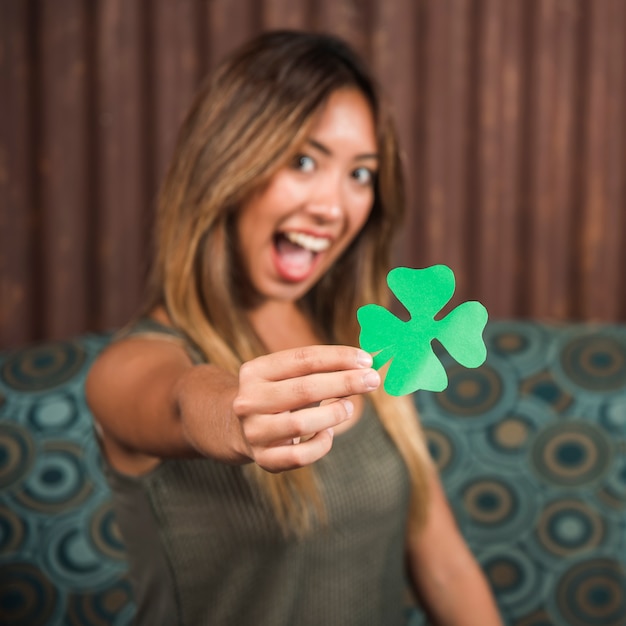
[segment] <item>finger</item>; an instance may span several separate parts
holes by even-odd
[[[241,390],[235,401],[235,411],[240,415],[249,415],[253,413],[265,414],[296,410],[311,404],[316,404],[330,399],[341,398],[370,392],[379,387],[381,381],[379,373],[372,369],[363,369],[339,372],[311,374],[306,376],[273,382],[261,382]]]
[[[332,447],[333,435],[332,429],[328,429],[317,433],[307,441],[299,443],[295,445],[291,444],[275,447],[271,447],[264,450],[255,457],[255,461],[265,470],[276,473],[288,470],[295,469],[309,465],[317,461],[327,454]]]
[[[261,415],[247,418],[243,425],[244,435],[251,447],[265,448],[289,444],[296,440],[307,440],[321,431],[334,427],[347,420],[354,414],[354,405],[350,400],[342,399],[320,406],[310,407],[291,412],[285,412],[278,415]]]
[[[309,346],[268,354],[243,364],[240,371],[240,377],[253,376],[271,381],[278,381],[303,376],[314,373],[340,371],[344,370],[370,368],[373,362],[370,354],[360,349],[349,346],[338,346],[320,345],[318,346]]]

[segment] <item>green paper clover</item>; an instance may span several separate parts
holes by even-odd
[[[435,338],[442,344],[450,355],[463,366],[473,368],[480,366],[486,359],[486,349],[482,336],[488,317],[485,307],[478,302],[473,301],[462,303],[439,321],[434,318],[451,298],[455,289],[455,279],[452,270],[443,264],[423,269],[400,267],[391,270],[387,277],[388,286],[410,313],[410,319],[405,322],[380,305],[370,304],[360,307],[357,312],[357,318],[361,327],[360,340],[361,348],[375,354],[373,366],[377,370],[391,360],[384,384],[387,393],[397,396],[413,393],[419,389],[441,391],[447,387],[448,379],[445,369],[432,349],[432,342]]]

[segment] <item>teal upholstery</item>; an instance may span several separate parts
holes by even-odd
[[[437,462],[460,527],[487,574],[508,624],[519,626],[611,626],[626,625],[626,327],[570,325],[548,326],[529,323],[491,322],[485,334],[489,357],[484,367],[468,371],[446,360],[450,384],[442,394],[417,394],[417,400],[434,458]]]
[[[626,626],[626,327],[575,325],[548,326],[529,322],[489,322],[485,334],[488,350],[487,364],[475,370],[463,369],[442,353],[450,379],[449,389],[439,394],[420,392],[415,395],[429,443],[462,531],[486,572],[508,626]],[[0,353],[0,624],[35,626],[39,624],[122,625],[131,623],[132,598],[125,572],[124,550],[118,533],[82,388],[89,363],[111,338],[106,334]],[[426,623],[420,610],[409,608],[410,626]]]
[[[131,623],[133,609],[129,584],[125,577],[126,566],[123,546],[116,526],[108,489],[101,470],[99,450],[93,434],[91,418],[84,400],[83,384],[90,362],[110,338],[105,335],[84,337],[71,341],[35,346],[0,356],[0,624],[31,626],[48,624],[92,626],[126,625]]]

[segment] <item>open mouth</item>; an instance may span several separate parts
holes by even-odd
[[[299,281],[308,277],[316,266],[319,255],[330,247],[331,243],[330,239],[296,231],[286,231],[275,234],[274,243],[276,267],[280,276],[288,281]]]

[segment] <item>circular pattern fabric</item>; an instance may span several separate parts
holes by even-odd
[[[3,564],[0,568],[0,623],[9,626],[46,626],[51,624],[58,602],[58,593],[56,588],[40,569],[36,565],[26,562],[16,562],[8,564]]]
[[[626,508],[625,504],[626,502],[626,454],[620,456],[616,459],[614,469],[607,478],[605,482],[605,489],[610,492],[615,500],[623,506],[616,506],[618,510],[621,508]]]
[[[604,476],[612,463],[613,451],[611,444],[602,429],[590,422],[581,420],[570,420],[552,423],[538,433],[533,444],[530,459],[534,469],[542,480],[560,486],[575,486],[579,487],[595,482]]]
[[[584,325],[546,325],[512,322],[489,322],[485,331],[488,373],[481,381],[471,378],[482,370],[465,370],[446,361],[451,387],[441,394],[418,392],[417,402],[434,457],[440,467],[450,501],[462,531],[488,575],[507,624],[518,626],[626,626],[625,581],[626,539],[626,328],[603,326],[601,332]],[[504,394],[499,397],[496,384],[490,386],[492,377],[500,377]],[[454,463],[458,448],[464,456],[462,466]],[[513,380],[512,398],[506,395]],[[459,443],[447,433],[456,433]]]
[[[489,366],[484,366],[476,370],[468,370],[460,366],[453,366],[448,370],[449,383],[448,388],[437,397],[438,402],[443,409],[458,416],[474,416],[483,415],[499,403],[503,394],[503,383],[496,370]]]
[[[532,611],[531,613],[520,618],[515,621],[515,626],[555,626],[552,618],[545,610]]]
[[[602,407],[600,414],[602,424],[607,430],[611,431],[617,435],[623,435],[626,431],[626,397],[624,398],[618,398]]]
[[[42,564],[51,579],[73,589],[80,589],[86,586],[90,587],[99,586],[118,577],[118,568],[112,566],[102,567],[103,555],[109,556],[105,553],[100,552],[98,543],[103,544],[102,536],[98,536],[95,543],[94,538],[87,529],[93,529],[94,525],[90,523],[89,518],[78,519],[68,519],[59,522],[46,533],[44,543],[45,551],[42,555]]]
[[[490,355],[496,355],[504,360],[514,361],[517,371],[524,377],[538,371],[545,366],[545,347],[548,336],[546,329],[538,325],[526,324],[522,327],[516,323],[494,321],[488,324],[485,331],[485,341]]]
[[[510,537],[520,537],[529,531],[536,513],[536,501],[530,484],[519,476],[500,473],[497,477],[492,475],[486,476],[476,476],[466,482],[456,491],[452,492],[453,499],[460,501],[462,505],[459,512],[466,518],[465,531],[470,541],[485,542],[490,545],[500,540],[505,540]]]
[[[36,513],[49,514],[73,508],[84,502],[93,490],[93,486],[82,461],[82,450],[76,443],[68,441],[47,441],[42,445],[43,451],[37,458],[34,466],[24,481],[20,490],[15,493],[15,501],[26,509]]]
[[[463,498],[466,508],[475,522],[486,525],[501,524],[514,517],[519,504],[515,492],[510,486],[500,480],[489,478],[472,482],[464,491]]]
[[[624,626],[626,615],[626,573],[622,564],[610,558],[591,558],[577,563],[567,568],[557,582],[555,598],[556,602],[554,610],[569,626]]]
[[[529,474],[524,468],[528,465],[527,458],[537,432],[542,428],[545,423],[554,420],[554,415],[549,408],[532,396],[528,396],[519,400],[511,411],[502,415],[499,419],[483,428],[467,429],[461,440],[468,450],[473,473],[483,472],[487,473],[492,472],[494,467],[504,468],[506,472],[521,472],[525,477]]]
[[[482,468],[490,463],[509,468],[514,471],[526,457],[532,437],[536,428],[535,424],[526,417],[524,413],[520,412],[508,415],[485,429],[479,429],[467,433],[468,446],[472,460],[478,457]]]
[[[488,438],[491,445],[495,448],[503,451],[509,454],[516,452],[522,451],[527,445],[533,430],[533,424],[523,416],[517,415],[511,415],[491,427],[488,432]]]
[[[521,385],[521,389],[524,394],[532,395],[551,407],[555,413],[561,413],[567,411],[572,405],[574,401],[574,396],[561,385],[555,378],[552,372],[547,371],[543,371],[525,379]]]
[[[466,440],[453,428],[448,424],[440,423],[436,425],[424,425],[424,432],[430,453],[441,475],[445,480],[447,485],[452,485],[460,479],[464,479],[466,475],[464,468],[469,461],[469,453]]]
[[[530,559],[521,550],[508,550],[504,552],[493,550],[485,552],[480,561],[482,567],[501,604],[510,607],[515,607],[516,611],[527,612],[536,609],[541,590],[544,584],[544,572],[537,569]]]
[[[14,390],[22,392],[37,392],[54,388],[59,386],[73,378],[82,368],[86,359],[85,349],[77,342],[59,342],[40,345],[20,351],[5,361],[0,370],[0,378],[4,384]]]
[[[606,538],[607,532],[606,525],[601,515],[587,503],[579,500],[569,499],[562,499],[551,503],[543,510],[536,526],[536,533],[542,549],[556,557],[565,558],[586,551],[601,548]]]
[[[455,457],[455,450],[454,445],[446,433],[442,433],[440,429],[426,428],[424,430],[428,445],[429,451],[439,471],[443,473],[449,470],[452,461]]]
[[[4,555],[8,554],[17,553],[25,543],[27,530],[25,521],[12,510],[4,506],[0,505],[0,554]]]
[[[616,337],[602,334],[593,334],[586,336],[573,338],[562,347],[560,360],[562,371],[567,378],[577,386],[592,392],[607,393],[621,391],[626,385],[626,345]]]
[[[112,501],[106,501],[97,508],[91,517],[89,524],[89,534],[97,550],[103,555],[109,558],[123,562],[125,558],[125,550],[122,538],[116,521]]]
[[[133,622],[133,605],[125,575],[127,564],[112,510],[110,492],[102,472],[100,452],[93,434],[93,422],[85,402],[83,385],[89,362],[111,337],[103,336],[85,336],[74,341],[37,346],[12,353],[0,353],[0,434],[0,624],[34,626],[41,624],[89,624],[88,615],[95,625],[128,626]],[[72,602],[83,607],[83,611],[72,623],[69,613]]]
[[[120,579],[102,591],[94,593],[72,593],[68,599],[67,619],[68,626],[113,626],[131,623],[133,613],[132,594],[129,582],[125,579]]]
[[[450,363],[449,359],[441,358],[445,364],[449,382],[446,390],[435,394],[418,392],[418,406],[422,406],[424,414],[432,412],[445,415],[456,419],[456,425],[465,428],[477,428],[486,426],[495,421],[514,407],[518,389],[510,383],[516,379],[514,374],[508,375],[509,366],[504,362],[499,362],[496,357],[491,357],[488,362],[475,369],[469,369],[455,363]]]
[[[91,480],[96,490],[109,494],[109,488],[104,473],[103,461],[99,445],[93,433],[93,427],[90,423],[86,436],[82,439],[81,443],[83,451],[82,461],[86,467],[87,473]]]
[[[7,488],[19,482],[23,477],[27,475],[35,461],[36,455],[34,441],[29,431],[20,425],[12,422],[0,421],[0,489]]]
[[[61,432],[67,432],[77,425],[80,419],[75,400],[70,394],[56,394],[54,395],[45,397],[38,402],[34,403],[28,417],[28,423],[30,428],[37,432],[44,434],[53,434]]]

